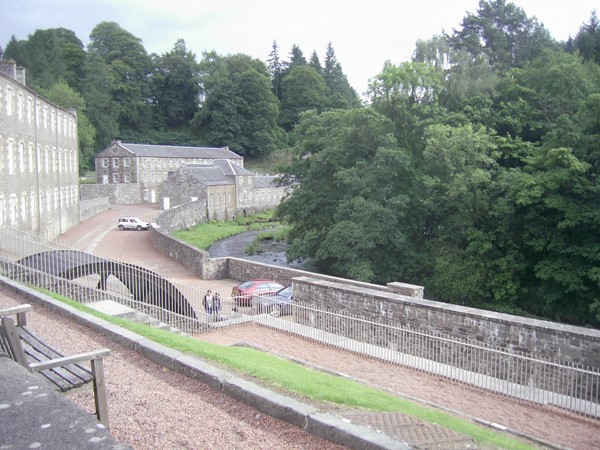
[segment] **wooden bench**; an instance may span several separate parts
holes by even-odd
[[[26,304],[11,308],[0,310],[0,351],[6,354],[31,372],[40,374],[48,380],[55,389],[65,393],[93,388],[95,401],[97,419],[108,428],[109,424],[107,400],[102,358],[111,354],[111,349],[105,349],[69,356],[65,356],[51,347],[27,328],[26,324],[26,313],[32,310],[31,305]],[[81,363],[89,362],[89,368]],[[11,316],[16,316],[16,323]]]

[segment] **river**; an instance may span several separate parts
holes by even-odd
[[[208,250],[211,257],[233,257],[279,266],[300,269],[304,269],[303,262],[288,262],[285,254],[286,246],[285,242],[273,240],[259,241],[258,251],[253,255],[248,255],[244,252],[247,246],[256,241],[258,234],[269,230],[252,231],[252,229],[216,242],[211,245]]]

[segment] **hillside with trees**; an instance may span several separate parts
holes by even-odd
[[[427,298],[469,306],[598,327],[600,319],[600,27],[594,11],[567,42],[557,42],[538,20],[507,0],[481,0],[476,12],[467,13],[455,30],[416,43],[413,58],[405,62],[382,62],[382,70],[373,76],[366,99],[361,99],[350,85],[330,43],[322,63],[314,49],[308,59],[296,44],[284,58],[274,41],[267,62],[242,54],[202,53],[200,59],[181,39],[165,55],[147,54],[140,39],[110,21],[97,24],[86,47],[67,29],[38,30],[22,42],[13,38],[4,48],[4,59],[12,59],[28,69],[28,84],[55,102],[78,110],[81,160],[81,170],[91,170],[94,153],[116,139],[143,143],[227,146],[249,159],[285,155],[278,169],[283,181],[297,183],[294,193],[282,203],[277,214],[290,225],[289,259],[302,258],[320,272],[376,283],[402,281],[425,286]]]

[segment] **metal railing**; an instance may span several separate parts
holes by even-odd
[[[51,241],[6,228],[0,228],[0,270],[2,275],[20,282],[49,290],[87,304],[110,300],[150,316],[159,321],[184,332],[194,334],[213,331],[231,326],[252,323],[391,364],[408,367],[505,396],[543,405],[552,405],[579,415],[600,419],[600,369],[497,348],[441,335],[437,335],[387,321],[367,319],[341,311],[317,309],[306,303],[280,303],[272,297],[254,297],[251,306],[239,305],[238,299],[222,295],[217,304],[204,305],[205,291],[196,287],[154,278],[158,275],[142,267],[101,258]],[[191,311],[181,309],[182,301],[190,306]],[[271,311],[283,314],[278,316]]]

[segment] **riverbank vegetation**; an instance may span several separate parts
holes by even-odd
[[[280,227],[280,222],[275,219],[273,210],[267,212],[261,213],[245,217],[238,217],[230,221],[211,221],[206,223],[202,223],[188,229],[172,232],[173,236],[191,245],[201,249],[206,250],[215,242],[241,233],[245,231],[252,230],[277,229],[259,234],[259,239],[264,239],[270,236],[282,238],[281,234],[285,228]]]

